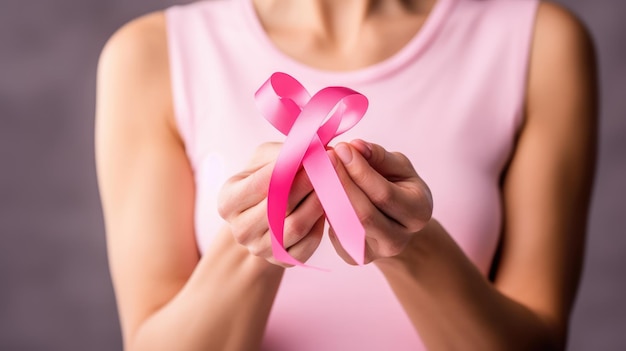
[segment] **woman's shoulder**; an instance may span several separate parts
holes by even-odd
[[[172,25],[173,18],[185,20],[189,20],[193,17],[202,16],[204,21],[208,15],[218,11],[229,3],[230,6],[230,1],[217,0],[209,1],[205,0],[170,7],[161,11],[157,11],[141,16],[130,21],[118,29],[110,38],[104,48],[103,54],[111,52],[115,55],[119,51],[133,55],[146,55],[148,58],[155,54],[167,54],[168,26]],[[222,14],[217,12],[216,16]]]
[[[101,53],[98,66],[98,101],[106,107],[113,105],[123,106],[128,109],[139,106],[150,107],[152,117],[142,113],[134,115],[137,123],[144,114],[150,119],[140,124],[154,123],[154,115],[166,116],[170,114],[171,106],[168,50],[165,12],[161,11],[145,15],[131,21],[119,28],[108,40]],[[103,114],[111,118],[115,118],[115,114]],[[123,121],[126,125],[131,121]]]
[[[557,103],[554,99],[557,94],[581,94],[585,91],[590,94],[593,92],[596,72],[596,61],[594,45],[590,32],[581,20],[568,9],[552,2],[542,1],[538,7],[536,16],[530,61],[528,107],[532,109],[534,104],[540,103],[550,105]]]
[[[557,51],[564,51],[559,54],[575,53],[584,54],[593,51],[593,42],[590,32],[581,19],[564,6],[548,1],[540,1],[537,10],[537,14],[535,24],[535,29],[534,42],[536,49],[549,49]]]
[[[116,75],[121,74],[126,78],[153,79],[155,74],[167,66],[167,39],[165,10],[148,14],[135,19],[124,25],[115,32],[107,42],[102,51],[99,67],[108,71],[107,73]],[[127,75],[132,72],[131,76]]]

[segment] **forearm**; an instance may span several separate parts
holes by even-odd
[[[209,251],[204,254],[190,278],[181,290],[169,303],[146,319],[137,330],[127,345],[127,350],[251,350],[258,349],[262,338],[269,313],[283,273],[283,268],[271,265],[264,260],[250,255],[246,249],[234,243],[229,233],[222,233],[215,240]]]
[[[549,323],[540,317],[530,309],[500,293],[475,267],[444,229],[435,221],[431,221],[423,231],[417,234],[404,252],[396,257],[375,261],[385,276],[429,350],[457,349],[470,350],[542,350],[563,348],[559,332],[552,329]]]

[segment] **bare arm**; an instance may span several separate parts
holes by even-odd
[[[577,289],[583,257],[587,215],[595,160],[596,134],[596,106],[595,65],[592,45],[587,33],[571,15],[555,5],[543,3],[539,10],[531,60],[527,104],[527,118],[503,186],[505,221],[502,254],[494,284],[483,278],[441,226],[434,221],[409,246],[399,260],[380,261],[380,266],[430,349],[523,350],[564,349],[570,312]]]
[[[235,242],[228,226],[224,227],[209,250],[200,259],[193,230],[194,183],[191,169],[183,145],[174,126],[171,101],[164,18],[163,14],[154,14],[131,23],[114,35],[103,52],[99,68],[96,134],[96,145],[98,176],[105,219],[110,267],[119,309],[125,349],[130,350],[254,350],[260,345],[269,311],[284,270],[250,254],[247,249]]]
[[[544,3],[539,8],[530,67],[525,123],[503,185],[505,220],[501,257],[495,281],[491,282],[479,272],[441,225],[433,219],[403,246],[403,231],[412,225],[392,204],[403,204],[396,192],[410,194],[410,187],[398,186],[398,178],[413,184],[413,189],[420,189],[419,179],[409,170],[387,183],[375,172],[385,175],[384,169],[406,169],[400,158],[395,167],[391,167],[395,157],[376,145],[368,152],[360,142],[352,143],[352,161],[337,169],[352,198],[367,195],[374,206],[362,206],[360,216],[364,218],[380,218],[367,228],[379,249],[372,245],[374,261],[384,274],[428,348],[432,350],[528,350],[564,349],[570,311],[576,293],[583,256],[586,224],[595,159],[596,135],[596,107],[595,64],[591,41],[579,22],[558,6]],[[414,191],[404,201],[428,208],[428,198]],[[379,250],[386,245],[396,250],[402,247],[401,254],[389,257],[389,250]],[[375,206],[397,221],[393,224],[375,211]],[[384,228],[403,227],[390,234]],[[419,222],[423,215],[416,211],[413,218]]]

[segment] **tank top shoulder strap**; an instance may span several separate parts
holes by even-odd
[[[174,6],[165,10],[167,29],[169,62],[171,86],[175,117],[178,130],[182,138],[194,169],[196,168],[196,119],[203,113],[206,99],[203,95],[208,93],[205,88],[207,79],[215,79],[211,65],[216,65],[213,58],[222,54],[216,44],[221,40],[228,40],[224,36],[224,23],[232,23],[240,15],[231,0],[206,0],[189,4]]]
[[[505,103],[512,104],[517,110],[513,119],[508,121],[510,130],[514,132],[520,127],[524,114],[524,107],[527,85],[527,80],[535,21],[539,0],[458,0],[453,18],[449,22],[449,30],[464,43],[453,46],[465,60],[470,62],[465,66],[469,69],[474,69],[482,74],[482,79],[491,80],[500,84],[500,89],[506,89],[497,93],[506,100]],[[506,84],[501,83],[506,80]]]

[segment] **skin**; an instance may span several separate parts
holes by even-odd
[[[541,3],[537,17],[529,69],[525,121],[510,162],[501,180],[505,219],[499,258],[492,281],[481,275],[432,214],[432,199],[426,185],[404,155],[361,140],[337,145],[328,152],[367,232],[367,260],[380,268],[429,350],[540,350],[565,349],[569,316],[579,281],[596,150],[596,81],[593,49],[588,33],[572,15],[555,4]],[[105,218],[110,266],[118,304],[125,350],[251,350],[259,348],[269,312],[285,268],[272,259],[264,210],[269,175],[280,144],[261,144],[246,169],[232,177],[221,190],[219,210],[228,223],[220,230],[213,246],[202,256],[198,255],[193,226],[194,181],[192,172],[173,118],[164,18],[161,12],[135,20],[116,33],[103,51],[99,67],[96,142],[98,176]],[[302,1],[297,8],[282,0],[258,2],[257,12],[273,42],[287,54],[314,67],[338,70],[359,69],[394,54],[418,29],[432,6],[433,1]],[[300,173],[295,181],[286,222],[286,240],[290,254],[303,261],[312,255],[323,234],[322,210],[305,174]],[[329,234],[340,257],[352,264],[330,230]],[[362,55],[348,55],[356,50]]]

